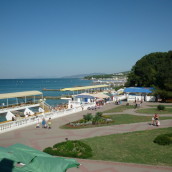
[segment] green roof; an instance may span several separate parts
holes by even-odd
[[[30,147],[22,144],[15,144],[6,148],[2,147],[0,147],[0,171],[9,172],[64,172],[68,169],[73,167],[77,167],[80,165],[76,160],[72,159],[67,159],[60,157],[55,157]],[[18,162],[25,164],[21,166],[17,165]]]

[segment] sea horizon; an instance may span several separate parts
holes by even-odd
[[[71,94],[69,92],[53,91],[45,91],[42,89],[59,89],[71,87],[80,86],[87,86],[92,84],[92,81],[83,79],[81,78],[44,78],[35,79],[37,78],[29,79],[25,79],[0,79],[0,94],[5,93],[9,93],[26,91],[30,91],[34,90],[41,91],[43,94],[43,96],[59,96]],[[67,100],[55,99],[47,99],[46,102],[52,106],[56,106],[63,103],[67,103],[68,102]],[[2,100],[0,100],[0,103],[2,103]]]

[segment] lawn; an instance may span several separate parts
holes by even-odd
[[[142,109],[136,110],[137,113],[148,114],[156,114],[154,113],[161,114],[172,114],[172,108],[165,108],[165,110],[161,110],[161,111],[156,108],[145,108],[147,109]]]
[[[172,145],[165,146],[161,146],[152,142],[157,135],[167,133],[172,133],[172,128],[164,128],[162,129],[158,129],[143,131],[121,134],[113,134],[113,135],[97,137],[86,139],[80,140],[89,145],[90,145],[93,150],[93,157],[90,159],[98,160],[115,161],[120,162],[135,163],[146,164],[159,165],[172,166]]]
[[[160,104],[162,105],[168,108],[168,107],[171,108],[172,108],[172,105],[168,105]],[[151,107],[157,107],[159,105],[148,105]]]
[[[147,116],[139,116],[127,114],[119,114],[115,115],[111,115],[112,120],[114,121],[113,125],[128,124],[132,123],[145,122],[151,122],[151,118],[153,117]],[[161,117],[160,120],[172,119],[172,115],[171,117]]]
[[[109,110],[102,112],[104,113],[108,113],[119,112],[123,112],[125,110],[130,109],[134,109],[134,105],[130,105],[128,106],[124,105],[120,105],[116,107]]]
[[[84,128],[99,127],[111,125],[129,124],[131,123],[146,122],[150,122],[151,124],[151,116],[139,116],[127,114],[116,114],[114,115],[109,115],[109,117],[114,121],[107,123],[109,124],[105,124],[89,125],[81,126],[71,127],[68,125],[67,124],[60,127],[60,128],[65,129],[79,129]],[[160,117],[160,120],[172,119],[172,115],[171,117]]]

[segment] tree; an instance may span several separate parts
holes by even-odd
[[[156,89],[155,95],[159,94],[162,98],[167,98],[172,97],[172,51],[168,51],[170,52],[158,52],[149,54],[143,57],[139,60],[136,63],[132,68],[132,69],[128,76],[128,80],[126,84],[126,86],[138,86],[151,87],[155,87]]]

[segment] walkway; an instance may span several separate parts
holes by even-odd
[[[137,123],[131,124],[126,124],[103,127],[93,128],[67,130],[61,129],[58,127],[69,122],[82,118],[82,116],[90,111],[83,111],[78,113],[77,113],[56,119],[53,120],[52,129],[50,130],[41,128],[37,129],[33,125],[27,127],[12,131],[6,133],[0,134],[0,145],[5,147],[17,143],[22,143],[40,150],[43,150],[45,147],[52,146],[56,143],[60,142],[65,141],[65,138],[71,139],[80,139],[98,136],[118,133],[122,133],[135,131],[148,130],[159,128],[164,128],[172,126],[172,120],[161,120],[161,126],[157,127],[149,125],[148,126],[148,122]],[[82,164],[79,169],[74,168],[67,171],[72,172],[122,172],[126,171],[130,172],[165,172],[172,171],[172,167],[161,167],[145,165],[114,162],[100,161],[87,160],[77,159]],[[117,105],[112,104],[108,104],[103,107],[99,111],[102,111],[110,109]],[[96,113],[97,111],[91,111]]]

